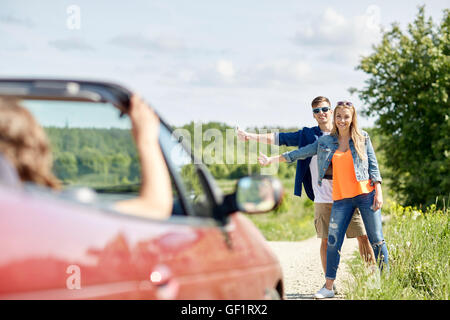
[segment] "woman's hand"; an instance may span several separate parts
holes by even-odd
[[[159,133],[159,119],[155,113],[138,95],[134,94],[130,100],[130,106],[129,115],[132,125],[132,131],[137,143],[141,142],[139,140],[143,138],[152,140],[152,142],[157,140]]]
[[[382,194],[381,185],[380,183],[376,183],[375,186],[375,193],[373,205],[373,210],[375,211],[380,210],[383,204],[383,198]]]
[[[171,215],[173,204],[173,199],[170,176],[165,160],[158,142],[160,122],[158,117],[155,113],[139,96],[134,94],[130,100],[129,116],[132,124],[132,132],[135,140],[141,168],[141,184],[138,198],[122,200],[115,203],[116,209],[126,213],[144,216],[156,219],[167,219]]]
[[[258,157],[258,161],[261,166],[266,166],[270,164],[271,164],[271,158],[267,156],[261,152],[260,151],[260,156]]]

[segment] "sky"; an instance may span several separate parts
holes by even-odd
[[[108,103],[81,102],[69,101],[28,100],[27,100],[22,100],[21,104],[28,109],[37,120],[39,124],[45,127],[91,128],[100,128],[107,129],[112,128],[127,129],[131,129],[131,120],[127,117],[120,117],[120,112],[112,104]]]
[[[441,21],[444,9],[449,7],[449,1],[433,0],[360,1],[228,0],[187,0],[69,1],[62,0],[48,1],[1,0],[0,12],[0,77],[24,77],[68,78],[113,81],[125,86],[143,96],[169,124],[179,126],[193,121],[202,122],[217,121],[240,127],[265,126],[298,127],[315,125],[310,104],[313,98],[320,95],[330,98],[332,104],[344,99],[352,101],[359,110],[365,107],[357,96],[347,92],[350,87],[362,89],[367,75],[356,69],[361,57],[372,53],[372,46],[380,42],[382,29],[388,30],[395,21],[404,31],[414,19],[420,5],[425,4],[425,12],[436,23]],[[372,126],[375,120],[360,117],[359,121],[362,127]]]

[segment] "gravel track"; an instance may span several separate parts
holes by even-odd
[[[285,298],[289,300],[293,300],[314,299],[314,294],[322,287],[325,282],[325,278],[320,259],[319,251],[321,239],[314,237],[306,240],[297,242],[279,241],[268,241],[269,245],[277,256],[281,264],[284,276]],[[350,278],[346,266],[345,261],[352,257],[354,252],[358,250],[358,243],[356,238],[349,239],[345,238],[342,248],[342,254],[335,283],[338,291],[334,299],[344,299],[343,292],[345,288],[344,280]]]

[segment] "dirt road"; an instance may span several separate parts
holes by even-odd
[[[315,237],[299,242],[268,242],[278,257],[283,269],[285,285],[285,296],[287,300],[314,299],[314,293],[318,291],[323,285],[325,281],[319,254],[320,242],[322,240]],[[334,299],[344,299],[343,294],[345,287],[342,281],[348,277],[345,261],[354,255],[352,254],[358,250],[357,239],[349,239],[345,238],[342,250],[342,256],[335,284],[336,284],[338,293]]]

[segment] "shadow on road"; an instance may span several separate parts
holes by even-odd
[[[297,293],[293,294],[286,294],[286,299],[289,300],[314,300],[314,295],[312,294],[306,294]]]
[[[293,293],[286,293],[285,295],[285,299],[288,300],[316,300],[314,296],[314,294]],[[332,298],[326,299],[319,299],[322,300],[342,300],[344,299],[343,295],[340,295],[339,293],[335,293],[337,294]]]

